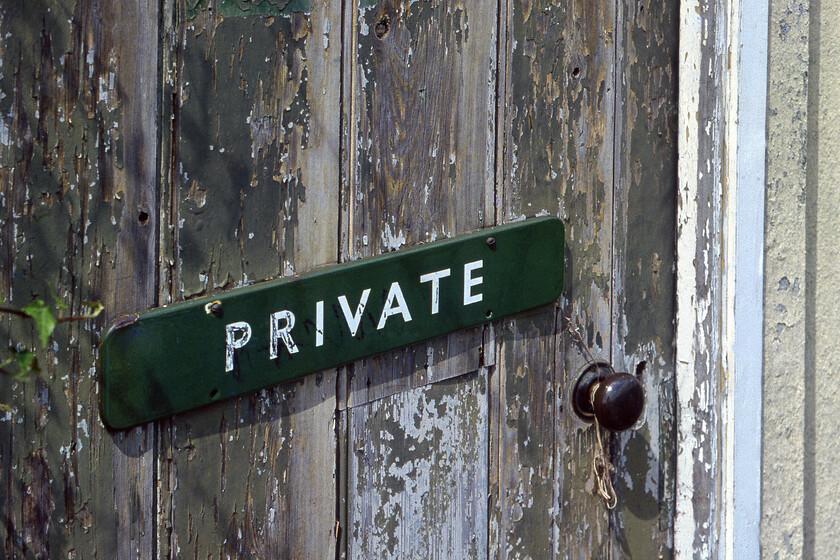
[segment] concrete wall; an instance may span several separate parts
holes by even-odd
[[[840,547],[840,486],[835,479],[840,460],[840,325],[840,139],[840,9],[840,0],[770,1],[768,77],[766,230],[765,237],[765,308],[762,455],[762,513],[761,536],[762,559],[808,558],[835,558]]]

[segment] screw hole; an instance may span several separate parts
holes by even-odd
[[[142,225],[146,225],[149,220],[150,216],[149,215],[146,211],[141,210],[138,215],[138,222]]]
[[[390,25],[390,19],[388,15],[383,15],[377,23],[375,27],[375,34],[378,39],[382,40],[388,34]]]
[[[635,371],[636,376],[639,376],[645,371],[647,363],[645,359],[637,364]]]
[[[576,78],[580,75],[580,69],[579,67],[575,67],[572,72],[572,76]]]
[[[215,388],[210,392],[210,398],[213,399],[217,397],[219,393],[219,390]]]
[[[491,318],[493,314],[491,309],[486,311],[486,316],[487,318]]]

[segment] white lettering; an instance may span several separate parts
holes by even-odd
[[[479,260],[464,264],[464,279],[463,302],[464,306],[482,301],[483,297],[482,293],[474,294],[472,292],[472,287],[479,285],[483,283],[483,276],[472,278],[472,271],[483,267],[483,260]]]
[[[244,347],[249,341],[251,336],[251,326],[246,322],[237,322],[226,325],[226,348],[225,357],[226,367],[225,371],[230,373],[234,368],[234,350]]]
[[[384,328],[388,317],[400,313],[403,317],[404,323],[412,320],[411,316],[409,311],[400,286],[398,282],[393,282],[389,290],[388,296],[377,326],[377,331]],[[394,300],[397,300],[397,305],[394,307]]]
[[[316,330],[315,335],[316,343],[315,341],[316,347],[323,345],[324,341],[324,301],[316,301]]]
[[[342,295],[338,297],[338,300],[344,315],[347,324],[350,331],[351,336],[356,336],[361,320],[371,289],[367,287],[363,292],[354,315],[351,311],[346,296]]]
[[[291,336],[291,331],[295,323],[295,317],[293,313],[287,310],[272,313],[269,320],[270,326],[270,358],[275,360],[278,356],[278,340],[282,340],[290,354],[298,353],[298,349]],[[285,326],[280,327],[280,321],[285,321]]]
[[[450,276],[451,268],[447,268],[438,271],[425,274],[420,276],[420,283],[432,282],[432,289],[431,314],[433,315],[439,313],[440,291],[440,279],[446,277]]]

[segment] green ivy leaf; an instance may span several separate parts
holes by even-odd
[[[42,346],[46,347],[57,322],[52,310],[44,304],[43,300],[35,299],[20,311],[33,318]]]
[[[38,373],[40,372],[35,353],[29,350],[18,350],[14,348],[9,348],[10,351],[13,357],[3,363],[5,364],[14,361],[17,365],[20,372],[13,377],[20,379],[24,379],[34,372]]]
[[[62,310],[66,310],[70,307],[58,296],[56,291],[51,284],[47,283],[47,286],[54,301],[56,308]]]

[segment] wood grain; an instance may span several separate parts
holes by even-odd
[[[495,11],[491,5],[471,8],[460,2],[435,2],[427,5],[404,2],[383,2],[350,7],[346,19],[352,26],[347,30],[353,55],[345,57],[346,95],[351,97],[345,156],[344,229],[343,260],[355,259],[473,230],[486,225],[493,203],[493,79],[495,63]],[[353,372],[349,378],[348,405],[353,406],[411,387],[476,370],[481,363],[484,336],[481,327],[391,353]]]
[[[616,151],[612,312],[613,319],[612,354],[615,368],[637,374],[647,395],[644,424],[615,438],[612,447],[618,471],[616,485],[620,500],[612,526],[618,557],[635,558],[669,557],[673,555],[671,533],[674,513],[675,475],[674,349],[676,223],[677,99],[678,4],[667,0],[649,4],[619,4],[620,26],[618,57]]]
[[[48,283],[69,306],[68,314],[81,314],[84,300],[102,300],[107,311],[100,320],[61,325],[55,332],[41,376],[26,384],[3,379],[0,399],[14,409],[0,421],[4,558],[98,557],[149,558],[154,540],[153,429],[141,428],[125,434],[109,434],[99,420],[94,368],[100,329],[108,319],[154,305],[156,269],[156,129],[157,3],[140,0],[116,4],[51,0],[42,2],[6,2],[0,9],[0,60],[4,66],[0,83],[0,189],[3,193],[0,287],[5,300],[20,308],[36,295],[49,300]],[[33,334],[4,319],[4,338],[34,344]],[[136,39],[131,46],[119,39],[125,35]]]
[[[172,136],[164,139],[162,163],[167,182],[163,254],[172,262],[162,290],[176,300],[278,276],[302,272],[335,261],[338,254],[338,163],[341,25],[339,3],[314,3],[311,11],[266,15],[247,13],[223,15],[221,4],[213,4],[187,19],[184,2],[164,7],[175,19],[167,30],[164,68],[168,86],[163,96],[171,105]],[[162,423],[158,470],[160,474],[159,549],[161,558],[183,555],[217,558],[332,558],[335,553],[336,486],[335,371],[326,371],[297,382],[182,415]]]
[[[346,116],[343,260],[355,259],[469,231],[493,223],[494,91],[496,8],[492,3],[381,1],[347,6],[345,96],[352,101]],[[441,422],[437,439],[443,446],[433,452],[426,447],[409,446],[401,453],[388,453],[382,447],[390,434],[409,431],[416,418],[409,412],[394,414],[394,405],[411,395],[412,402],[431,402],[446,386],[453,396],[464,393],[466,381],[440,386],[434,383],[481,369],[494,359],[492,336],[477,328],[360,362],[343,370],[347,376],[346,449],[348,476],[344,506],[347,510],[347,554],[352,557],[476,558],[486,556],[486,477],[479,476],[487,461],[485,418],[455,407],[435,415]],[[393,469],[412,471],[435,487],[425,499],[422,485],[393,488]],[[450,496],[451,527],[428,526],[429,515],[440,515],[436,505]],[[448,463],[461,464],[455,441],[475,441],[469,458],[477,464],[453,470]],[[380,459],[373,471],[362,469],[356,449],[366,449]],[[389,517],[364,512],[376,511],[376,503],[412,506]],[[462,531],[468,519],[479,525]],[[390,428],[380,423],[387,417]]]
[[[487,547],[486,483],[487,479],[487,369],[401,393],[349,410],[352,448],[349,458],[349,488],[352,497],[348,513],[349,548],[348,557],[352,559],[374,559],[485,558]]]
[[[676,386],[678,418],[677,469],[679,480],[677,487],[674,535],[676,558],[705,558],[720,554],[723,482],[722,431],[722,351],[720,343],[723,324],[722,256],[723,196],[727,142],[721,120],[726,95],[720,86],[729,64],[721,54],[730,48],[725,24],[727,9],[722,2],[688,2],[680,4],[680,75],[678,129],[680,133],[680,157],[678,163],[677,284],[676,347]]]
[[[596,357],[609,360],[611,329],[610,307],[613,198],[612,194],[615,99],[615,4],[611,2],[559,2],[509,3],[504,18],[502,73],[504,80],[500,85],[500,206],[496,215],[500,222],[540,213],[558,214],[566,224],[567,251],[565,299],[562,312],[570,315]],[[491,423],[494,437],[491,472],[494,537],[490,547],[497,558],[585,558],[610,556],[609,520],[601,500],[592,495],[591,456],[594,445],[593,432],[582,425],[570,411],[567,399],[576,375],[588,357],[572,343],[562,328],[561,310],[547,309],[501,325],[498,375],[490,389],[500,404]]]

